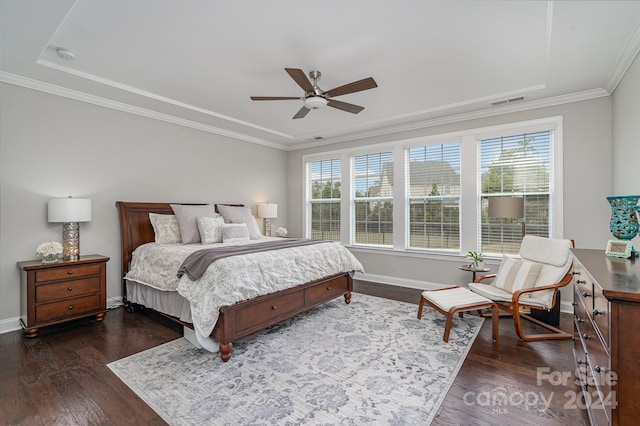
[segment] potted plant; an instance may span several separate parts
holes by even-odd
[[[483,269],[484,265],[484,261],[485,259],[483,253],[474,251],[469,251],[467,257],[470,263],[468,264],[468,268],[471,269]]]

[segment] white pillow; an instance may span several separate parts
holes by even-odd
[[[237,242],[246,241],[250,241],[249,231],[245,223],[239,224],[224,224],[222,228],[223,243]]]
[[[155,242],[160,244],[177,243],[181,243],[181,237],[178,223],[175,215],[166,215],[153,213],[149,213],[149,218],[153,228],[155,236]]]
[[[206,244],[219,243],[223,242],[222,229],[224,224],[224,220],[221,216],[215,217],[206,217],[198,216],[196,220],[202,244]]]
[[[504,256],[495,278],[491,285],[509,292],[512,294],[519,290],[533,288],[541,269],[541,264],[520,259],[515,259],[510,257]]]
[[[249,231],[250,239],[254,240],[261,239],[262,237],[259,227],[254,216],[253,216],[249,207],[231,206],[217,204],[217,208],[219,213],[223,216],[226,223],[245,223]]]
[[[215,211],[214,204],[204,205],[190,205],[170,204],[177,218],[181,236],[181,241],[183,244],[196,243],[200,243],[200,236],[196,220],[197,216],[204,217],[213,217],[220,216]]]

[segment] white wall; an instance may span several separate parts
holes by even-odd
[[[606,242],[610,237],[608,226],[610,215],[609,206],[605,198],[612,193],[612,141],[611,98],[605,97],[596,99],[485,118],[438,126],[403,133],[333,145],[289,152],[288,164],[289,212],[289,229],[293,234],[301,235],[303,223],[303,164],[302,157],[306,154],[411,138],[555,116],[563,116],[564,163],[563,214],[564,238],[575,239],[576,247],[604,249]],[[457,284],[468,282],[471,277],[469,273],[458,270],[458,266],[463,262],[463,257],[414,255],[410,257],[383,251],[378,253],[353,249],[354,253],[363,264],[366,272],[378,278],[393,277],[392,282],[419,286],[423,283],[436,283]],[[563,292],[563,300],[569,300],[571,292]]]
[[[109,256],[107,297],[121,296],[121,259],[119,223],[115,201],[244,203],[255,208],[256,202],[267,201],[280,204],[279,217],[273,221],[274,227],[287,223],[286,152],[134,115],[7,84],[0,84],[0,332],[13,324],[19,315],[20,281],[16,261],[35,259],[35,250],[41,242],[51,240],[63,241],[61,224],[47,224],[47,199],[54,197],[74,196],[91,198],[93,205],[93,221],[81,224],[81,254],[97,253]]]
[[[635,61],[626,73],[624,77],[617,87],[612,97],[613,119],[613,165],[613,194],[618,195],[640,194],[640,175],[639,171],[640,155],[640,57],[636,57]],[[640,246],[636,241],[635,246]]]

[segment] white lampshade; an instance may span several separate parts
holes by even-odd
[[[75,198],[68,197],[70,198],[60,198],[50,199],[48,202],[48,222],[59,222],[63,223],[82,222],[87,222],[92,220],[92,208],[91,199]]]
[[[324,98],[319,96],[313,96],[306,98],[304,101],[304,106],[308,109],[316,109],[325,107],[328,103],[327,99]]]
[[[517,218],[522,218],[524,215],[524,197],[507,197],[488,197],[488,216],[496,218],[508,218],[512,219]]]
[[[268,219],[277,218],[277,204],[259,204],[258,207],[257,212],[257,216],[260,218],[266,218]]]

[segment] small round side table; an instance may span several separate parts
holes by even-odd
[[[469,265],[460,265],[458,269],[469,272],[472,272],[473,277],[473,281],[475,282],[477,273],[486,273],[491,271],[491,268],[477,268],[469,267]]]

